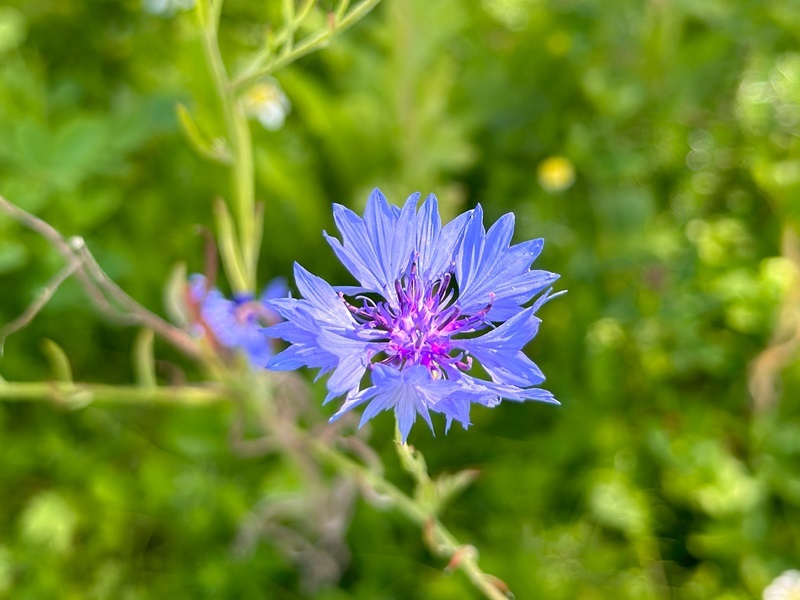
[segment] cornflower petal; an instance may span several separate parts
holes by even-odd
[[[431,194],[425,200],[419,210],[416,235],[416,246],[418,253],[418,265],[421,273],[427,273],[436,267],[434,262],[437,257],[437,242],[442,230],[442,222],[438,210],[438,200]]]
[[[491,381],[481,380],[467,375],[463,375],[453,381],[458,386],[458,392],[452,394],[434,406],[432,410],[444,414],[446,418],[446,432],[448,432],[453,421],[459,422],[465,430],[470,426],[469,414],[471,405],[476,404],[491,408],[500,404],[503,399],[516,401],[520,402],[530,400],[553,404],[560,404],[549,391],[539,388],[523,388],[518,386],[501,384]]]
[[[432,193],[426,199],[420,209],[417,219],[417,236],[418,266],[420,272],[424,277],[432,279],[443,273],[447,272],[455,262],[457,247],[462,237],[464,229],[472,212],[464,213],[446,225],[442,225],[438,210],[438,201]]]
[[[289,294],[289,289],[285,278],[281,277],[277,277],[272,280],[264,287],[260,296],[260,300],[264,303],[270,300],[280,298],[287,297]]]
[[[333,204],[334,221],[342,236],[342,242],[323,231],[324,236],[331,246],[339,259],[364,288],[380,293],[384,291],[379,278],[381,269],[363,220],[351,210],[341,205]]]
[[[327,384],[329,392],[324,403],[347,392],[358,389],[369,363],[368,349],[370,344],[361,340],[353,339],[324,330],[321,330],[318,340],[321,346],[329,349],[331,353],[338,357],[338,363]]]
[[[394,287],[394,283],[400,276],[402,271],[406,268],[415,244],[413,232],[415,232],[416,207],[420,194],[410,196],[398,214],[390,207],[384,195],[376,189],[369,198],[365,210],[364,221],[381,268],[381,283],[391,297]]]
[[[531,271],[530,266],[543,249],[543,240],[536,240],[509,247],[514,227],[515,216],[510,213],[503,216],[486,232],[483,226],[483,211],[479,204],[472,212],[466,225],[457,260],[456,272],[460,286],[460,301],[463,311],[475,310],[485,306],[491,293],[501,300],[493,306],[488,318],[493,321],[506,320],[515,314],[521,306],[558,279],[559,275],[545,271]]]
[[[376,292],[390,298],[395,298],[394,282],[406,264],[414,246],[413,232],[415,228],[417,194],[410,197],[402,211],[390,206],[381,192],[375,188],[367,202],[364,219],[342,206],[335,205],[334,214],[336,225],[342,235],[343,243],[324,233],[326,238],[340,259],[356,278],[365,290]]]
[[[452,388],[451,382],[443,380],[432,380],[426,368],[418,365],[402,371],[398,371],[384,365],[376,364],[373,370],[372,377],[374,385],[354,395],[331,417],[331,421],[338,419],[345,413],[362,404],[369,403],[363,413],[359,427],[384,410],[394,409],[402,439],[404,444],[418,413],[427,423],[433,432],[433,427],[429,411],[440,399],[442,388]]]
[[[313,275],[297,263],[294,270],[296,282],[299,291],[315,310],[313,315],[327,325],[334,327],[341,327],[346,329],[352,326],[354,322],[346,307],[340,300],[338,293],[323,279]]]
[[[536,335],[541,320],[534,315],[533,306],[513,317],[495,329],[475,338],[463,340],[460,345],[481,363],[495,382],[526,387],[542,383],[545,378],[539,368],[521,351],[522,347]]]
[[[291,311],[284,311],[280,313],[287,318],[286,322],[276,324],[263,330],[264,336],[282,339],[291,343],[290,347],[272,357],[267,364],[267,368],[280,371],[287,370],[294,370],[303,366],[321,369],[324,374],[336,368],[339,361],[337,355],[319,347],[318,340],[321,328],[315,317],[301,306],[297,306]]]

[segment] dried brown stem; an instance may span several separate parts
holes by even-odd
[[[795,268],[795,279],[793,287],[786,297],[770,345],[753,360],[750,366],[749,389],[753,398],[755,412],[762,412],[774,406],[778,396],[778,379],[781,371],[796,358],[800,342],[800,313],[797,308],[800,304],[800,240],[793,230],[787,228],[783,234],[782,254],[789,259]]]

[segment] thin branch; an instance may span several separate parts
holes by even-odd
[[[200,358],[200,348],[193,338],[186,332],[172,325],[137,302],[127,294],[104,272],[88,249],[83,239],[79,237],[73,237],[68,241],[54,228],[50,224],[21,209],[0,195],[0,209],[29,229],[33,230],[47,240],[65,259],[89,297],[98,309],[110,320],[127,325],[136,325],[151,329],[186,355],[196,358]],[[116,302],[118,306],[114,306],[109,300]]]
[[[381,0],[364,0],[342,18],[337,18],[337,14],[331,13],[330,27],[310,35],[294,46],[291,51],[282,53],[276,57],[271,57],[267,54],[262,54],[257,60],[256,64],[233,81],[233,88],[239,90],[243,89],[278,70],[307,55],[328,45],[335,35],[344,31],[356,23],[373,9]]]
[[[27,228],[31,229],[46,239],[70,263],[75,259],[73,247],[50,225],[21,209],[0,195],[0,208]],[[110,307],[102,294],[82,270],[77,270],[76,275],[94,303],[103,311],[110,310]]]
[[[294,41],[294,35],[309,16],[316,3],[316,0],[306,0],[305,4],[301,7],[299,12],[293,21],[286,23],[277,33],[273,33],[271,27],[267,31],[267,38],[262,49],[254,55],[249,64],[243,71],[241,76],[244,77],[257,71],[267,61],[273,56],[273,53],[279,49],[281,54],[287,54],[292,48]],[[293,40],[291,46],[288,43],[289,38]]]
[[[0,329],[0,358],[4,353],[4,347],[6,339],[11,335],[26,327],[47,304],[64,281],[72,275],[80,266],[79,262],[73,261],[63,267],[42,289],[40,293],[34,301],[30,303],[21,315],[1,328]]]

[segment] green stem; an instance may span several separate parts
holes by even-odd
[[[224,388],[207,386],[159,387],[146,387],[118,386],[98,384],[80,384],[68,382],[0,382],[0,400],[22,402],[48,400],[70,406],[80,407],[92,403],[124,405],[159,404],[189,406],[207,406],[228,401],[230,396]]]
[[[436,541],[438,547],[430,549],[447,558],[460,557],[455,567],[463,571],[475,587],[491,600],[508,600],[508,596],[501,591],[495,583],[497,579],[481,570],[474,553],[466,551],[466,546],[458,542],[457,538],[443,525],[437,517],[424,509],[408,495],[380,475],[333,449],[321,440],[305,435],[305,441],[319,458],[341,472],[347,473],[364,481],[375,491],[391,499],[392,506],[425,531],[429,532],[431,539]]]
[[[251,137],[247,117],[230,82],[219,48],[218,39],[218,12],[209,4],[209,0],[199,0],[197,13],[202,31],[203,48],[222,110],[226,132],[233,156],[232,173],[234,217],[237,223],[238,243],[220,245],[231,286],[238,292],[251,292],[255,289],[259,247],[255,219],[255,179]],[[220,236],[226,235],[220,231]]]
[[[283,5],[284,19],[286,23],[286,29],[289,33],[285,43],[286,43],[287,52],[291,50],[294,40],[294,34],[295,28],[293,27],[295,22],[295,0],[283,0]]]

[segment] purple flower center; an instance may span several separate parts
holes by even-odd
[[[363,306],[354,306],[340,295],[350,311],[361,325],[363,335],[383,348],[376,356],[385,356],[379,362],[403,368],[408,366],[421,365],[427,367],[435,378],[444,377],[453,367],[466,372],[472,365],[472,358],[458,348],[458,340],[451,337],[457,334],[475,331],[489,324],[485,318],[491,307],[495,295],[490,293],[490,302],[486,307],[471,315],[463,314],[458,305],[457,285],[451,270],[441,277],[425,282],[418,276],[416,263],[412,263],[408,273],[394,282],[398,300],[397,304],[386,301],[376,302],[366,296],[359,296]]]

